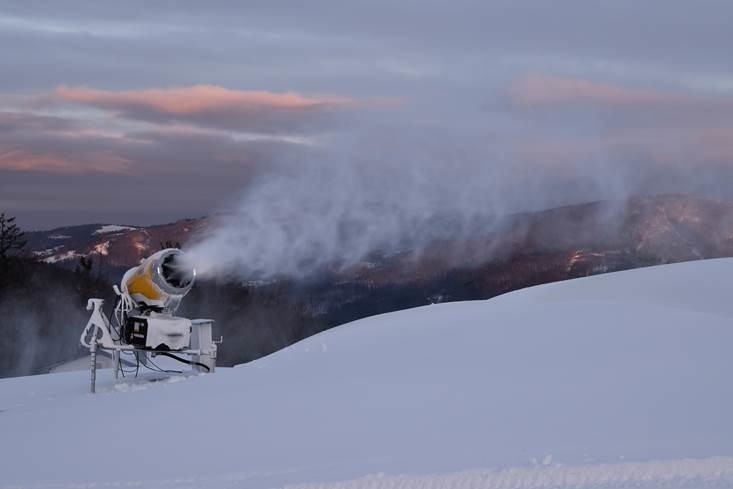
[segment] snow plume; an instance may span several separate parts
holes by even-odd
[[[470,237],[491,235],[503,216],[517,212],[547,209],[559,205],[601,200],[622,204],[634,193],[694,192],[707,197],[720,190],[723,179],[731,176],[728,146],[698,144],[711,122],[691,128],[711,102],[709,98],[650,92],[581,81],[536,77],[529,83],[509,84],[475,99],[461,93],[435,93],[428,104],[424,93],[404,103],[343,117],[339,129],[313,136],[311,144],[297,146],[298,157],[278,155],[277,160],[247,186],[240,199],[227,208],[190,251],[202,273],[232,274],[247,279],[262,279],[280,275],[305,276],[324,268],[339,269],[368,259],[371,252],[386,253],[408,251],[419,254],[425,246],[445,237],[458,244]],[[542,103],[524,103],[533,92],[542,87]],[[648,100],[655,105],[651,113],[644,103]],[[461,256],[466,251],[458,248],[451,253]]]
[[[425,245],[449,238],[454,242],[492,231],[502,216],[512,212],[541,209],[564,203],[563,193],[556,190],[564,181],[555,168],[541,168],[531,172],[516,167],[513,159],[501,153],[490,135],[446,133],[424,129],[421,134],[396,127],[379,132],[369,131],[359,137],[349,137],[329,149],[317,148],[307,161],[293,161],[280,165],[278,171],[260,177],[246,189],[239,200],[219,215],[189,250],[200,274],[237,275],[248,280],[269,278],[280,275],[305,277],[326,267],[337,270],[367,260],[373,251],[382,254],[409,252],[418,255]],[[588,181],[584,187],[589,197],[601,194],[594,182]]]

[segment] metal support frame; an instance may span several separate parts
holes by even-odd
[[[96,376],[97,364],[96,360],[97,352],[97,341],[95,337],[91,342],[90,348],[91,366],[90,392],[93,394],[96,392]]]
[[[96,393],[97,352],[101,349],[112,352],[115,367],[114,372],[114,378],[117,379],[121,352],[126,351],[148,354],[170,353],[187,355],[191,357],[192,361],[201,363],[209,367],[209,372],[214,373],[217,354],[217,346],[222,340],[212,340],[211,336],[213,320],[192,320],[196,333],[192,342],[194,347],[181,350],[167,351],[160,351],[136,347],[132,345],[121,343],[122,338],[114,339],[112,333],[112,329],[108,319],[102,312],[102,306],[105,300],[96,298],[88,300],[87,309],[93,311],[90,318],[80,337],[81,344],[90,350],[90,367],[91,371],[90,386],[90,393]],[[198,366],[193,366],[193,371],[201,372],[205,370]]]

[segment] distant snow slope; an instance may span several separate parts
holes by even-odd
[[[322,333],[260,360],[211,375],[113,383],[105,370],[98,395],[89,395],[87,373],[79,372],[0,380],[0,486],[63,488],[75,487],[262,488],[290,486],[316,488],[479,487],[502,488],[666,488],[733,487],[733,299],[733,259],[680,264],[598,276],[523,290],[487,301],[435,305],[364,319]]]
[[[129,230],[133,230],[138,229],[130,226],[114,225],[102,225],[99,229],[95,230],[92,234],[96,235],[124,231]]]

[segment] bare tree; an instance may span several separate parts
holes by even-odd
[[[5,260],[10,250],[19,250],[23,248],[27,241],[23,239],[24,234],[15,222],[15,217],[6,217],[5,213],[0,213],[0,259]]]

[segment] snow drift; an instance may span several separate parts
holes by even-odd
[[[309,487],[574,487],[719,487],[733,484],[733,383],[729,380],[733,367],[733,302],[729,297],[733,258],[649,268],[539,286],[485,301],[434,305],[365,319],[324,332],[258,361],[206,375],[113,382],[108,376],[98,384],[103,393],[89,396],[86,373],[77,372],[0,380],[0,485],[30,487],[89,487],[109,484],[148,487],[233,487],[264,488],[307,483]]]

